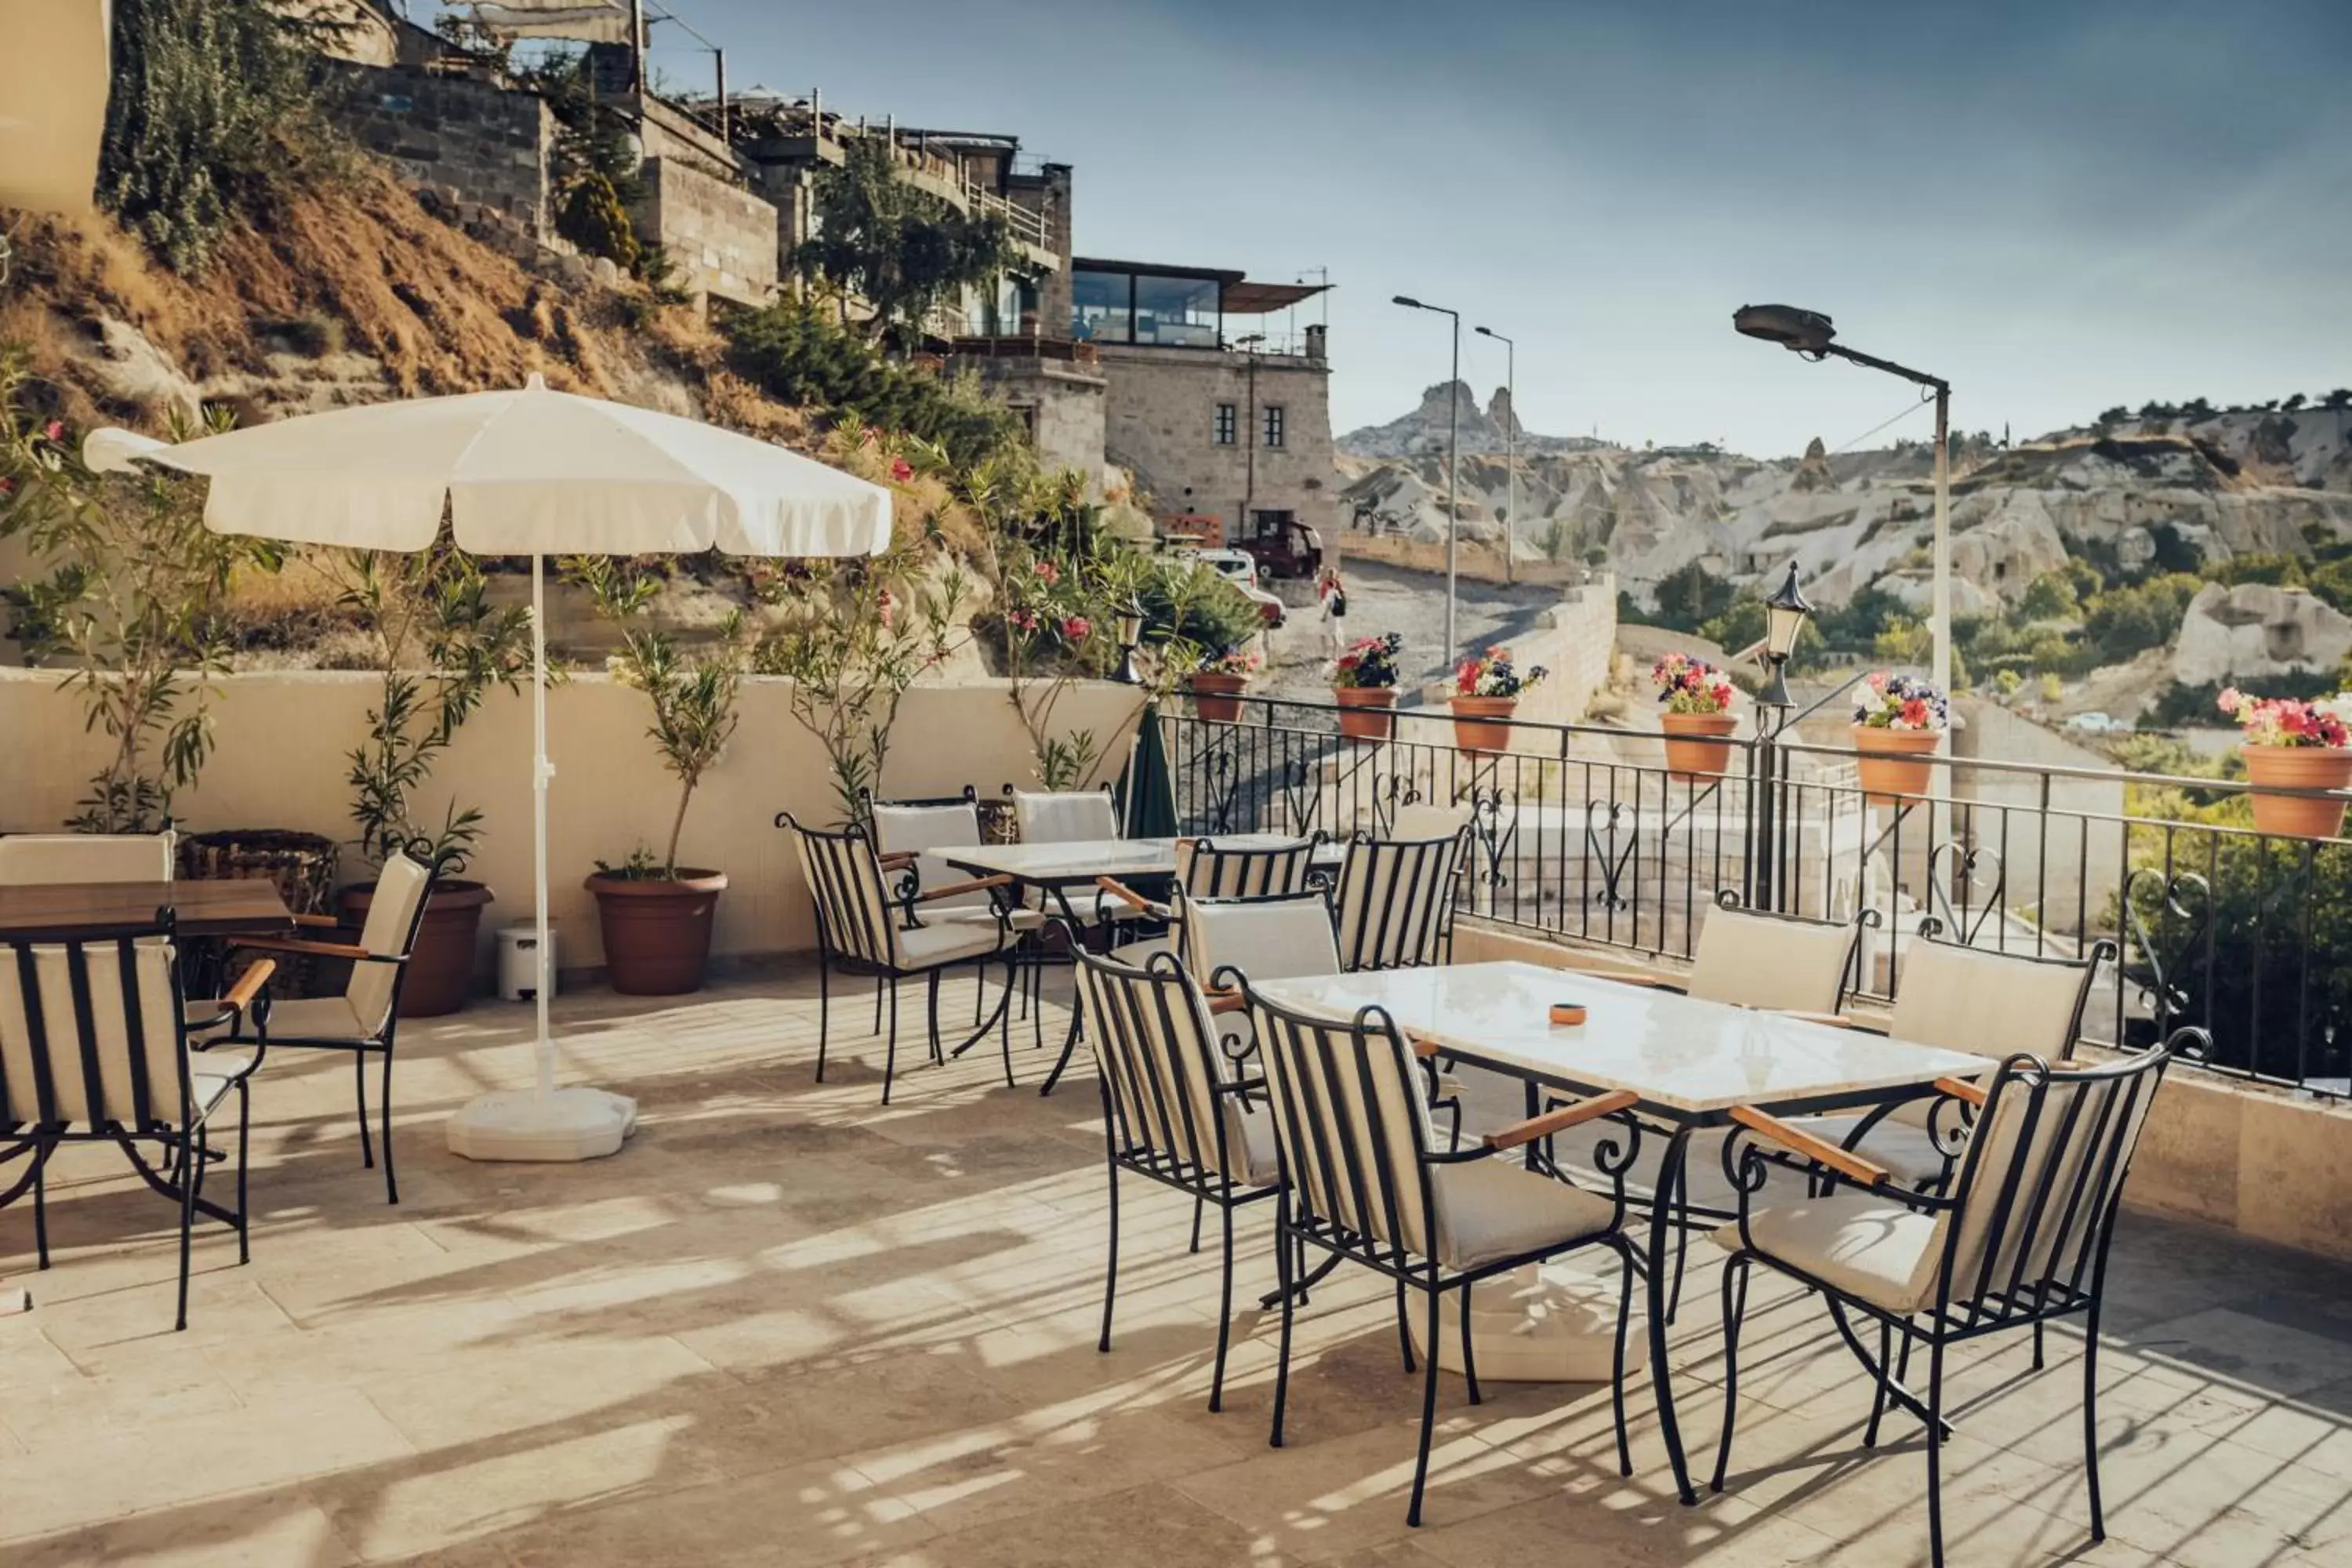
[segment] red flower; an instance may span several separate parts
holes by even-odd
[[[1057,566],[1051,560],[1039,560],[1034,566],[1035,574],[1041,580],[1049,584],[1057,583],[1060,575]]]
[[[890,467],[890,474],[893,481],[899,484],[906,484],[914,475],[912,465],[904,458],[893,458]]]
[[[53,443],[62,442],[65,431],[65,427],[61,421],[51,420],[45,426],[44,433],[47,439]]]
[[[1928,704],[1923,700],[1915,698],[1903,702],[1900,710],[1900,716],[1905,722],[1915,727],[1925,728],[1929,721]]]
[[[0,476],[0,496],[5,496],[13,494],[16,487],[14,479],[4,476]]]
[[[1091,634],[1091,623],[1084,616],[1071,616],[1062,623],[1062,632],[1067,639],[1075,642],[1084,640]]]

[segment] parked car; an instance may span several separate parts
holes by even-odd
[[[1211,568],[1256,605],[1268,629],[1282,626],[1286,618],[1286,608],[1280,599],[1259,584],[1264,569],[1255,558],[1234,547],[1181,551],[1181,556]]]
[[[2090,734],[2105,734],[2124,731],[2129,727],[2103,711],[2094,710],[2074,714],[2065,720],[2063,728],[2069,732]]]
[[[1254,557],[1267,576],[1281,579],[1317,579],[1324,562],[1323,547],[1316,531],[1286,511],[1259,511],[1230,544]]]

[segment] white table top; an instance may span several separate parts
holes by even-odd
[[[1120,879],[1176,874],[1176,838],[1158,837],[947,847],[933,851],[952,865],[982,875],[1006,874],[1023,881],[1040,883],[1089,882],[1099,875]],[[1297,841],[1281,835],[1247,833],[1202,836],[1220,848],[1264,848]],[[1339,845],[1318,845],[1313,858],[1318,865],[1337,865],[1341,854]]]
[[[1407,1033],[1435,1041],[1449,1054],[1494,1068],[1605,1090],[1630,1089],[1653,1107],[1688,1113],[1721,1111],[1740,1104],[1769,1106],[1916,1087],[1943,1077],[1972,1078],[1998,1065],[1980,1057],[1514,961],[1269,981],[1256,988],[1272,1002],[1297,1011],[1343,1016],[1377,1004]],[[1550,1025],[1547,1010],[1554,1003],[1578,1003],[1588,1008],[1587,1023],[1573,1027]]]

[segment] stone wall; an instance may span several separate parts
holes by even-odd
[[[700,297],[713,296],[750,305],[763,303],[775,288],[779,253],[777,208],[761,197],[711,175],[688,162],[665,157],[647,159],[641,169],[645,195],[632,217],[641,236],[660,240],[678,271],[678,282]]]
[[[1329,542],[1335,532],[1338,482],[1328,415],[1328,363],[1302,355],[1258,355],[1254,373],[1244,353],[1104,344],[1098,345],[1107,383],[1106,444],[1108,458],[1148,478],[1156,511],[1215,514],[1226,521],[1229,537],[1240,537],[1250,510],[1289,510]],[[1262,445],[1263,411],[1271,405],[1285,410],[1285,446],[1274,449]],[[1214,443],[1216,405],[1231,403],[1236,410],[1237,439],[1231,447]]]
[[[554,138],[554,117],[538,96],[469,78],[435,74],[412,67],[380,68],[336,61],[330,68],[346,83],[334,116],[363,148],[388,161],[407,186],[437,194],[460,209],[486,209],[534,240],[548,241],[553,234],[548,191],[550,156]]]
[[[1099,490],[1105,468],[1105,378],[1094,368],[1055,359],[969,356],[954,363],[974,368],[992,395],[1023,416],[1031,429],[1033,445],[1041,463],[1049,469],[1073,468],[1086,475],[1091,486]]]

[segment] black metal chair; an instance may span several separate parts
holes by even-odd
[[[1450,958],[1453,929],[1473,831],[1466,824],[1444,837],[1427,838],[1377,838],[1360,831],[1348,841],[1339,878],[1336,900],[1341,963],[1349,971],[1429,965]]]
[[[1950,1081],[1937,1087],[1979,1105],[1979,1124],[1947,1194],[1906,1189],[1885,1168],[1765,1114],[1741,1109],[1723,1163],[1740,1195],[1738,1215],[1713,1237],[1730,1255],[1723,1274],[1727,1414],[1712,1487],[1721,1491],[1733,1438],[1739,1334],[1749,1269],[1759,1261],[1823,1296],[1841,1337],[1874,1381],[1865,1446],[1874,1446],[1886,1405],[1897,1403],[1926,1422],[1931,1560],[1943,1564],[1940,1480],[1946,1351],[1988,1334],[2084,1314],[2085,1460],[2094,1541],[2105,1539],[2097,1469],[2096,1363],[2107,1254],[2127,1170],[2148,1110],[2175,1050],[2202,1048],[2203,1031],[2180,1029],[2162,1047],[2105,1066],[2070,1071],[2024,1053],[2007,1058],[1986,1089]],[[1756,1201],[1778,1152],[1810,1160],[1826,1191]],[[1890,1346],[1899,1333],[1906,1352],[1917,1344],[1928,1353],[1928,1386],[1924,1403],[1902,1386]],[[1874,1360],[1847,1320],[1849,1310],[1877,1322],[1879,1352]]]
[[[28,1165],[0,1192],[0,1208],[33,1191],[37,1267],[49,1267],[45,1172],[58,1148],[73,1142],[118,1144],[146,1184],[181,1208],[176,1330],[185,1330],[194,1220],[199,1211],[237,1231],[240,1264],[249,1260],[247,1184],[249,1110],[247,1081],[267,1050],[261,1039],[248,1055],[206,1057],[206,1044],[189,1039],[190,1016],[237,1022],[266,1017],[265,986],[276,966],[267,959],[250,966],[229,994],[215,1003],[184,1004],[173,921],[167,908],[151,923],[97,933],[17,936],[0,945],[0,1168],[24,1157]],[[236,1204],[228,1209],[201,1195],[209,1165],[226,1155],[210,1147],[212,1119],[232,1091],[236,1097]],[[167,1156],[159,1168],[141,1156],[140,1144],[153,1143]]]
[[[363,1166],[375,1165],[366,1095],[366,1067],[371,1056],[382,1058],[379,1114],[387,1204],[399,1203],[394,1153],[392,1075],[399,1023],[399,1004],[409,963],[434,888],[446,872],[454,857],[435,855],[422,840],[384,861],[356,942],[267,935],[239,936],[232,940],[236,950],[317,956],[348,961],[352,965],[345,989],[335,996],[278,999],[270,1010],[268,1045],[351,1052]],[[298,927],[337,930],[341,923],[330,915],[296,915]],[[253,1039],[234,1022],[223,1044]]]
[[[1271,1096],[1283,1186],[1278,1205],[1276,1254],[1282,1282],[1282,1325],[1270,1442],[1281,1447],[1296,1302],[1294,1249],[1311,1248],[1365,1267],[1427,1297],[1426,1363],[1418,1451],[1407,1522],[1420,1524],[1436,1402],[1442,1297],[1458,1290],[1463,1371],[1471,1403],[1481,1403],[1472,1346],[1471,1291],[1478,1282],[1575,1250],[1598,1245],[1617,1252],[1622,1277],[1612,1393],[1621,1471],[1632,1474],[1623,1405],[1624,1330],[1635,1261],[1623,1235],[1625,1172],[1640,1133],[1627,1113],[1634,1097],[1622,1093],[1598,1097],[1490,1134],[1475,1148],[1440,1151],[1416,1078],[1413,1052],[1388,1014],[1374,1006],[1342,1019],[1290,1011],[1269,1000],[1243,981]],[[1624,1142],[1605,1142],[1601,1164],[1612,1190],[1605,1196],[1494,1155],[1602,1117],[1620,1122]],[[1415,1367],[1412,1337],[1401,1319],[1400,1336],[1407,1372]]]
[[[960,1055],[1003,1020],[1004,1073],[1008,1088],[1014,1083],[1010,1044],[1010,1003],[1015,986],[1016,931],[1002,893],[1013,879],[1003,877],[983,878],[921,891],[910,868],[895,888],[866,829],[859,825],[831,832],[804,826],[788,813],[779,813],[775,824],[792,831],[815,908],[820,952],[820,1042],[815,1081],[823,1082],[829,1038],[830,973],[844,957],[886,979],[888,990],[888,1028],[882,1103],[888,1105],[895,1078],[899,981],[920,974],[928,981],[929,1045],[934,1061]],[[970,963],[979,970],[997,960],[1006,964],[1004,989],[994,1012],[952,1050],[942,1053],[938,1019],[941,976],[954,965]],[[950,918],[926,922],[921,907],[974,892],[993,894],[990,919]]]
[[[949,863],[943,852],[981,847],[989,841],[989,816],[1010,816],[1010,804],[982,803],[972,786],[967,784],[958,795],[884,801],[861,791],[861,818],[872,827],[876,847],[885,870],[902,875],[911,869],[918,891],[931,891],[968,879]],[[1006,918],[1024,938],[1019,967],[1028,973],[1021,992],[1024,1009],[1032,1018],[1034,1043],[1043,1045],[1034,997],[1045,954],[1033,936],[1045,929],[1048,917],[1040,910],[1014,907]],[[997,901],[988,889],[950,895],[936,901],[927,920],[992,921]],[[877,974],[875,1033],[880,1032],[886,979]],[[979,1024],[982,1009],[981,988],[975,986],[973,1024]]]
[[[1239,1006],[1239,995],[1209,999],[1173,953],[1155,952],[1142,968],[1096,955],[1073,943],[1078,984],[1089,1025],[1087,1033],[1096,1058],[1105,1125],[1108,1182],[1108,1252],[1100,1351],[1109,1351],[1118,1260],[1118,1175],[1121,1168],[1190,1194],[1195,1201],[1194,1250],[1198,1249],[1201,1206],[1215,1205],[1222,1220],[1222,1267],[1218,1341],[1209,1409],[1220,1411],[1230,1334],[1234,1268],[1234,1211],[1276,1194],[1281,1183],[1271,1113],[1263,1097],[1264,1079],[1246,1074],[1250,1048],[1237,1039],[1219,1040],[1213,1012]]]
[[[1176,841],[1176,881],[1195,899],[1254,899],[1288,896],[1317,887],[1328,887],[1328,876],[1314,867],[1314,853],[1325,839],[1319,831],[1308,837],[1270,845],[1234,845],[1209,837],[1180,838]]]

